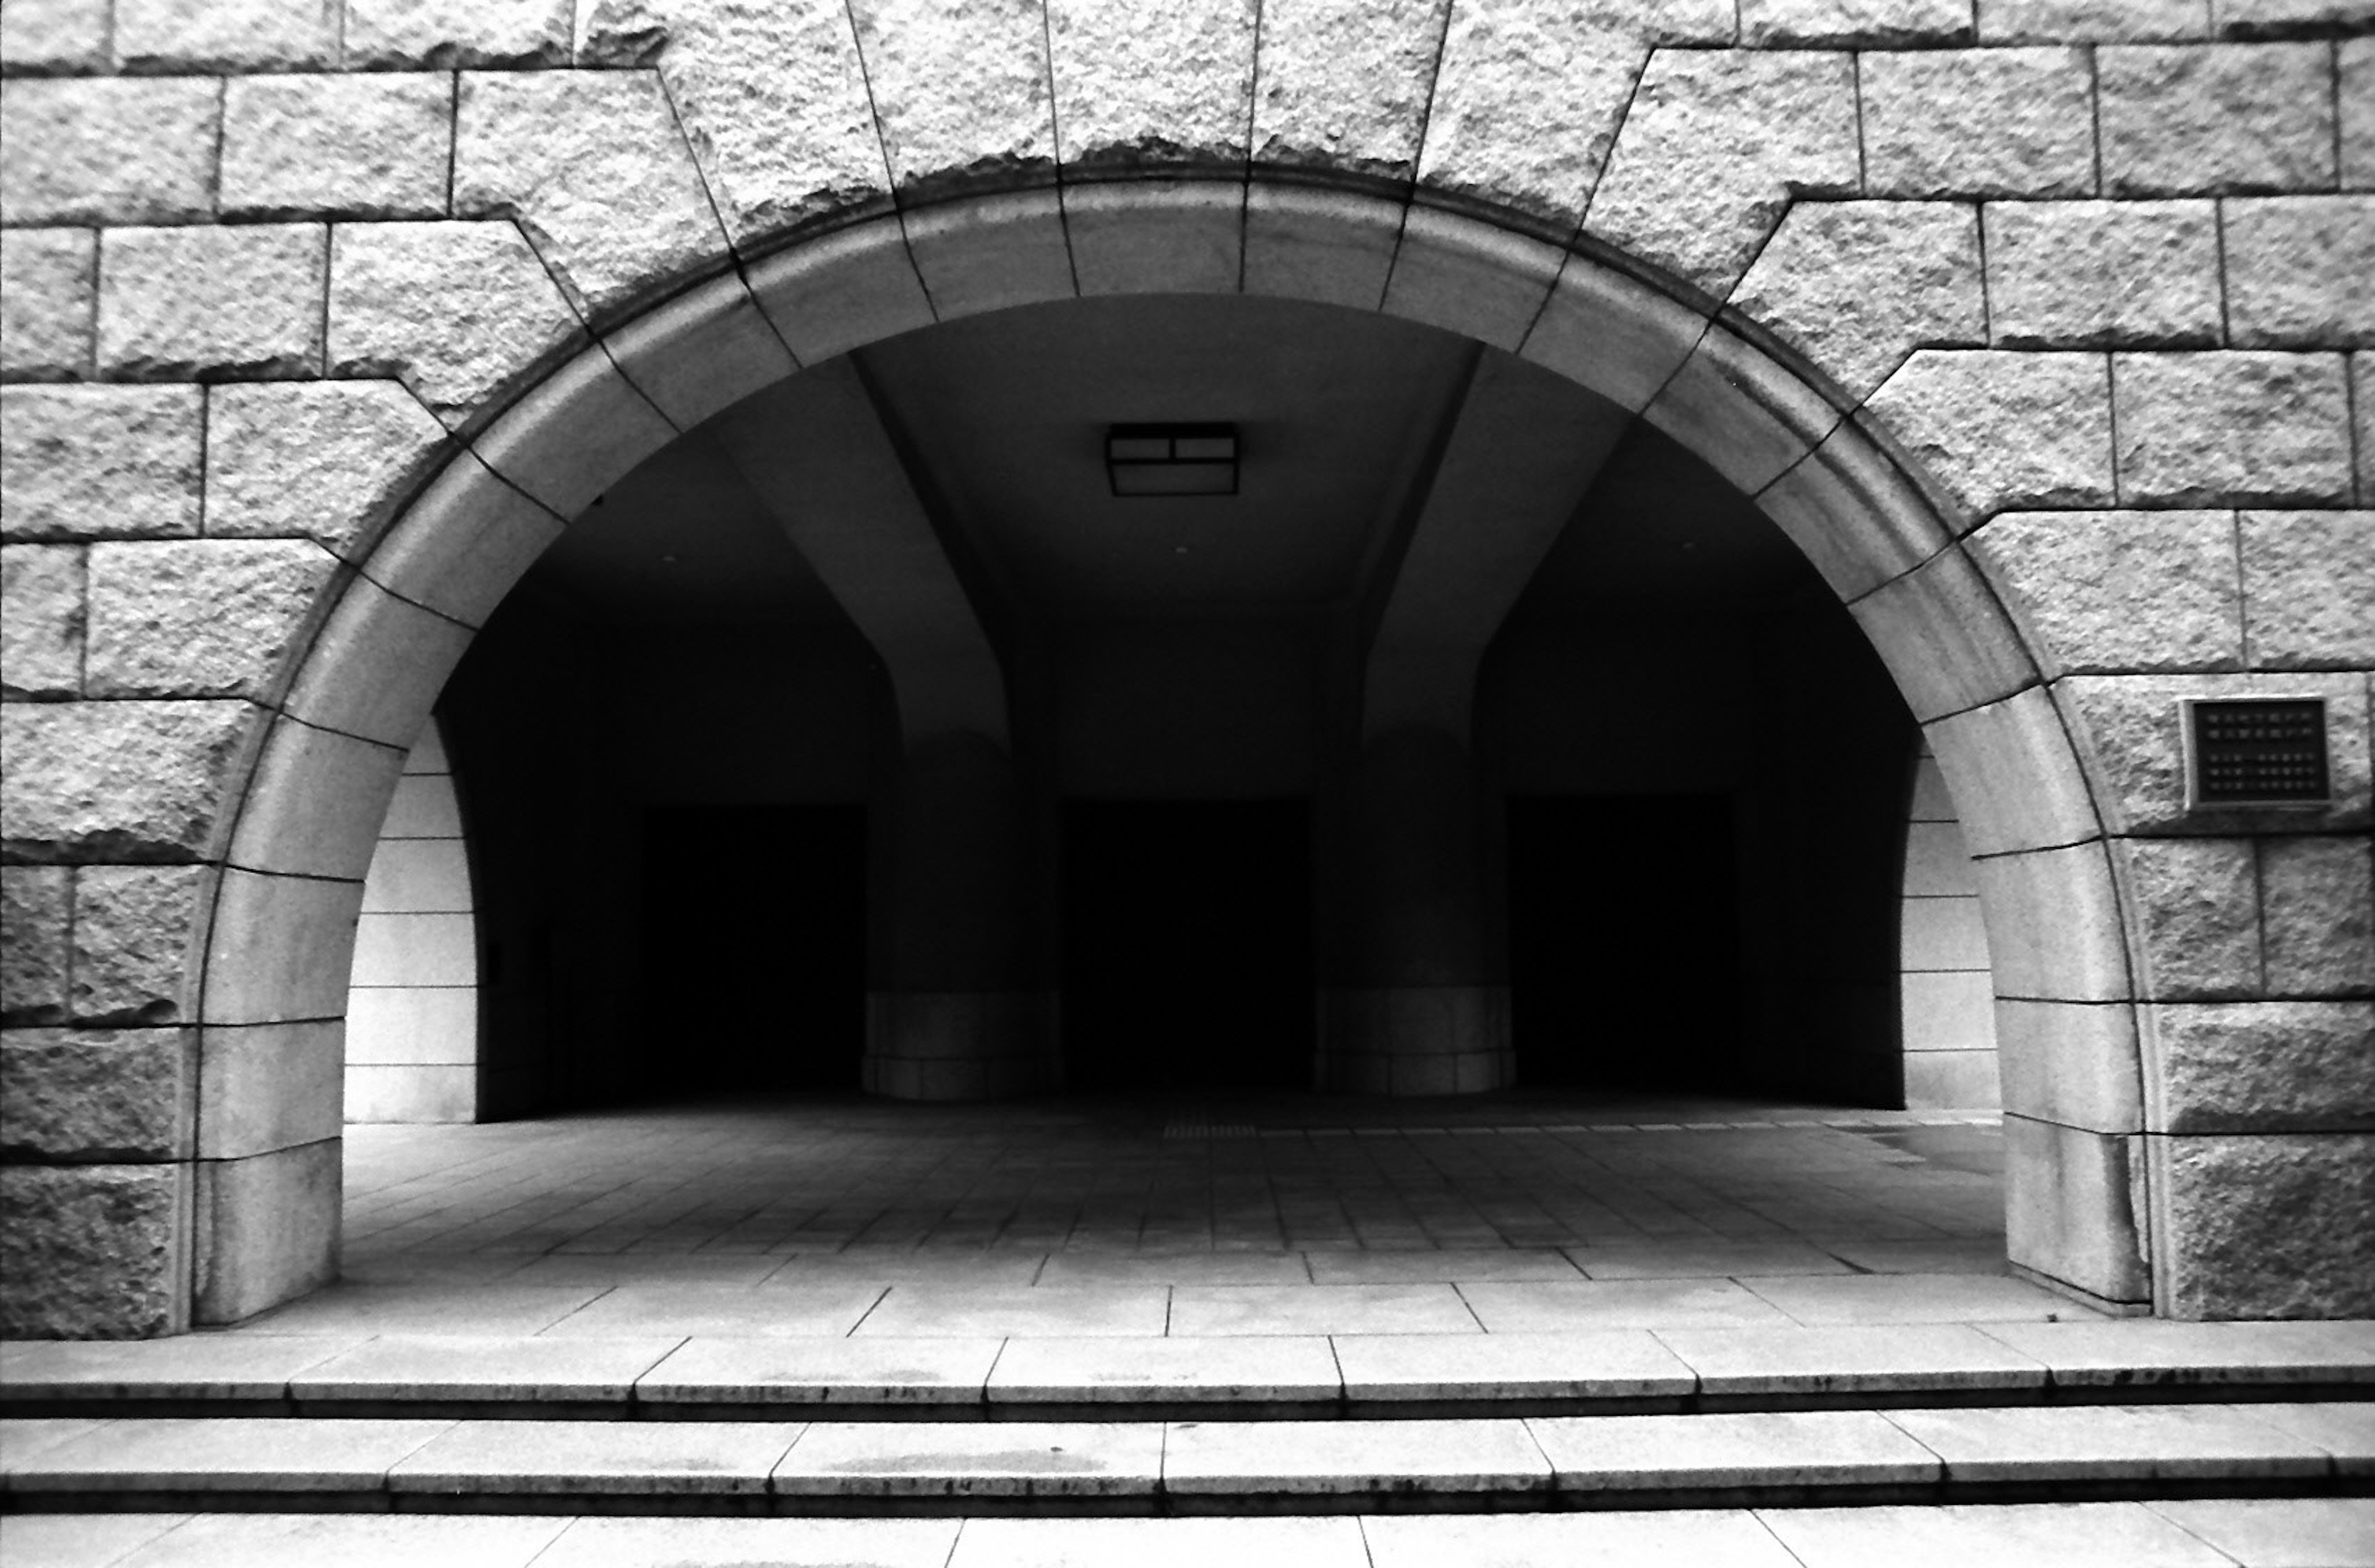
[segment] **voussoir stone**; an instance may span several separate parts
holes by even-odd
[[[2168,1137],[2162,1156],[2168,1208],[2164,1230],[2169,1294],[2167,1310],[2181,1317],[2362,1317],[2375,1315],[2375,1134],[2351,1133]]]
[[[2224,512],[2054,512],[2003,513],[1972,534],[1969,548],[2040,640],[2048,673],[2115,671],[2156,673],[2240,668],[2244,658],[2233,515]]]
[[[114,0],[112,10],[113,50],[119,67],[136,72],[182,71],[209,72],[284,71],[316,69],[336,65],[340,18],[337,0]]]
[[[231,771],[242,755],[256,709],[240,701],[118,701],[0,705],[0,729],[11,764],[0,776],[0,850],[18,860],[191,861],[201,858],[211,840]]]
[[[1248,150],[1258,0],[1220,0],[1193,6],[1116,6],[1100,0],[1050,0],[1046,11],[1058,141],[1066,166],[1116,169],[1175,164],[1241,166]]]
[[[349,68],[444,69],[477,66],[538,66],[567,64],[573,54],[574,0],[344,0],[343,42]]]
[[[1972,7],[1966,0],[1739,0],[1741,41],[1753,45],[1899,47],[1913,45],[1970,42],[1974,33]]]
[[[76,545],[0,545],[0,695],[15,698],[70,698],[80,690],[84,630],[84,550]]]
[[[2375,195],[2238,198],[2222,204],[2229,338],[2236,346],[2375,347],[2375,291],[2366,285],[2375,275]]]
[[[327,230],[316,223],[110,230],[100,254],[97,360],[101,373],[129,379],[184,380],[204,376],[274,377],[319,374],[322,365],[322,321]]]
[[[206,437],[206,531],[209,537],[311,537],[329,550],[349,559],[368,548],[399,504],[449,451],[446,430],[408,390],[396,381],[240,383],[210,388]]]
[[[11,540],[187,536],[198,532],[200,522],[202,394],[196,386],[14,386],[0,387],[0,534]]]
[[[930,189],[971,179],[1002,183],[1052,175],[1057,155],[1045,18],[1039,0],[853,0],[850,9],[894,187]]]
[[[1977,346],[1986,341],[1986,313],[1981,293],[1978,216],[1972,205],[1943,203],[1802,203],[1792,206],[1731,297],[1730,305],[1802,351],[1855,402],[1866,397],[1915,348]]]
[[[2375,847],[2363,836],[2270,838],[2261,844],[2260,864],[2267,989],[2273,994],[2309,996],[2375,995]]]
[[[1390,0],[1381,5],[1360,5],[1349,0],[1319,0],[1307,4],[1266,8],[1261,23],[1253,122],[1253,154],[1256,163],[1321,169],[1401,182],[1414,172],[1450,0]]]
[[[186,1167],[172,1165],[77,1164],[0,1168],[0,1209],[8,1219],[0,1228],[0,1336],[27,1338],[68,1335],[88,1338],[133,1338],[172,1332],[186,1325],[186,1285],[182,1242],[187,1217]]]
[[[2254,997],[2261,988],[2260,900],[2253,844],[2248,840],[2128,840],[2114,846],[2131,916],[2141,948],[2144,995],[2158,1000],[2218,1000]]]
[[[2239,350],[2199,353],[2120,354],[2113,357],[2121,496],[2129,502],[2173,505],[2348,503],[2352,489],[2349,415],[2342,356]]]
[[[12,229],[0,251],[0,381],[80,380],[91,373],[97,247],[95,230],[80,228]]]
[[[79,74],[105,69],[110,0],[12,0],[0,10],[0,68],[11,75]]]
[[[2244,513],[2239,527],[2251,664],[2260,668],[2375,666],[2375,511]]]
[[[45,1024],[64,1020],[69,976],[72,870],[61,866],[0,866],[0,928],[5,928],[6,940],[0,943],[0,1025]]]
[[[193,936],[209,874],[203,867],[81,867],[76,871],[73,951],[73,983],[68,1000],[69,1018],[80,1023],[160,1024],[183,1017],[183,996],[194,953]]]
[[[2100,505],[2112,500],[2109,385],[2102,355],[1924,349],[1915,352],[1866,402],[1863,414],[1903,450],[1967,518],[1979,519],[2007,507]]]
[[[226,217],[440,217],[446,211],[454,117],[454,79],[443,74],[354,72],[331,75],[248,77],[231,80],[225,92],[220,205]]]
[[[303,631],[337,563],[334,556],[311,540],[208,539],[102,543],[90,548],[85,688],[91,696],[176,697],[265,696],[279,674],[282,662]]]
[[[2324,1131],[2375,1127],[2375,1002],[2282,1000],[2205,1004],[2155,1004],[2145,1010],[2149,1039],[2157,1062],[2161,1105],[2156,1129],[2174,1133]]]
[[[1859,58],[1865,190],[1869,195],[1907,196],[2065,196],[2094,193],[2093,77],[2086,52],[2073,48],[2009,48],[1867,53]]]
[[[2109,46],[2097,52],[2102,171],[2107,195],[2200,194],[2333,189],[2335,176],[2331,46],[2322,41],[2196,46]]]
[[[83,79],[13,79],[0,98],[0,141],[9,151],[0,161],[0,221],[10,225],[76,223],[145,224],[204,219],[213,214],[219,84],[205,77],[104,77]]]
[[[2081,202],[1991,202],[1985,206],[1989,305],[1995,343],[2007,347],[2204,347],[2217,344],[2222,331],[2217,211],[2210,201]]]
[[[184,1156],[189,1149],[195,1043],[185,1029],[72,1031],[45,1029],[0,1034],[0,1156],[88,1162],[155,1161]]]

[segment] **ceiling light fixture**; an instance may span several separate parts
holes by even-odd
[[[1115,497],[1235,496],[1238,488],[1239,449],[1235,426],[1225,423],[1118,424],[1108,428],[1105,449],[1111,492]]]

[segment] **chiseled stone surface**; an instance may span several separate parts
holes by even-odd
[[[2375,190],[2375,37],[2361,36],[2341,41],[2336,47],[2340,157],[2340,184],[2344,190],[2361,191]]]
[[[1986,43],[2059,41],[2130,41],[2187,39],[2205,36],[2209,28],[2208,0],[1977,0],[1979,38]]]
[[[2375,353],[2363,352],[2350,356],[2356,455],[2356,496],[2360,504],[2375,503]]]
[[[2351,1133],[2173,1137],[2158,1139],[2168,1206],[2163,1230],[2168,1312],[2180,1317],[2361,1317],[2375,1315],[2375,1134]]]
[[[2364,280],[2375,275],[2375,195],[2239,198],[2222,203],[2229,340],[2239,347],[2375,347],[2375,301]]]
[[[443,216],[446,211],[452,152],[455,82],[447,74],[358,72],[339,75],[247,77],[231,79],[225,91],[220,209],[227,218],[303,217],[404,218]]]
[[[136,1338],[177,1331],[187,1323],[187,1285],[181,1274],[181,1244],[185,1219],[184,1166],[94,1164],[67,1166],[18,1165],[0,1168],[0,1209],[9,1216],[0,1232],[0,1335],[25,1339],[65,1333],[86,1338]]]
[[[2145,1010],[2157,1067],[2156,1130],[2172,1133],[2330,1131],[2375,1128],[2375,1002],[2285,1000],[2208,1004],[2156,1004]]]
[[[30,861],[180,861],[198,858],[212,837],[228,773],[246,740],[252,706],[236,701],[123,701],[0,705],[0,727],[11,765],[0,778],[0,821],[6,821],[5,853]]]
[[[194,697],[265,695],[337,561],[311,540],[210,540],[106,542],[90,547],[85,688],[92,696]]]
[[[344,0],[343,40],[345,64],[349,68],[432,68],[553,65],[569,63],[573,48],[573,0]]]
[[[182,536],[198,533],[201,466],[202,395],[196,387],[11,386],[0,389],[0,423],[7,432],[0,446],[0,534],[11,540]]]
[[[268,377],[319,374],[322,368],[323,294],[327,233],[318,223],[110,230],[100,253],[97,362],[104,374],[131,379],[183,380],[200,377]]]
[[[854,0],[851,12],[894,185],[935,190],[975,179],[1004,182],[1051,177],[1057,151],[1048,66],[1046,17],[1037,0]]]
[[[2008,507],[2102,505],[2112,500],[2110,387],[2102,356],[2094,354],[2016,354],[1991,351],[1918,350],[1866,402],[1864,415],[1918,461],[1955,506],[1974,520]]]
[[[1653,56],[1642,77],[1585,222],[1586,231],[1720,297],[1738,278],[1794,195],[1849,195],[1860,181],[1853,77],[1849,55],[1826,52],[1759,53],[1664,50]]]
[[[1861,46],[1881,48],[1970,42],[1973,36],[1973,7],[1965,0],[1740,0],[1741,41],[1756,46]]]
[[[0,925],[5,925],[8,940],[0,946],[0,1024],[16,1025],[53,1023],[63,1020],[69,977],[69,935],[71,921],[71,869],[64,867],[0,866]]]
[[[2262,983],[2258,876],[2251,840],[2130,840],[2115,844],[2130,913],[2143,952],[2142,994],[2156,1000],[2244,998],[2257,995]]]
[[[2072,48],[2012,48],[1984,50],[1866,53],[1859,58],[1864,184],[1867,195],[1899,196],[2071,196],[2095,193],[2094,88],[2087,55]]]
[[[79,546],[12,545],[0,548],[0,695],[15,698],[68,698],[79,692],[83,653],[85,552]]]
[[[1982,301],[1977,208],[1962,203],[1802,203],[1791,207],[1730,298],[1729,304],[1802,351],[1854,401],[1867,396],[1916,348],[1980,346],[1986,340],[1986,312]]]
[[[116,224],[165,223],[207,218],[213,211],[219,85],[207,77],[102,77],[13,80],[0,100],[0,138],[11,150],[0,166],[0,220],[11,225],[85,222]]]
[[[2347,503],[2351,493],[2349,419],[2341,355],[2239,350],[2180,354],[2120,354],[2113,357],[2121,498],[2129,503],[2174,505]]]
[[[2375,666],[2375,511],[2245,513],[2239,521],[2251,662],[2257,668]]]
[[[76,380],[90,374],[96,265],[96,231],[82,228],[10,229],[6,246],[0,248],[0,381]]]
[[[282,71],[318,68],[336,64],[340,18],[336,0],[210,0],[200,6],[182,0],[113,0],[112,34],[115,59],[121,69],[148,73],[172,71]]]
[[[190,1135],[194,1046],[189,1032],[175,1028],[119,1031],[26,1030],[0,1036],[0,1156],[77,1162],[148,1161],[186,1156]]]
[[[400,498],[445,453],[446,429],[399,383],[384,381],[233,383],[209,389],[206,435],[206,534],[210,537],[309,537],[341,556],[371,543]]]
[[[1413,176],[1422,139],[1450,0],[1387,0],[1379,5],[1350,0],[1294,0],[1263,9],[1253,122],[1254,162],[1329,170],[1400,181]]]
[[[2110,671],[2163,672],[2238,669],[2244,663],[2233,515],[2225,512],[2002,513],[1970,536],[1968,549],[2014,603],[2041,644],[2037,650],[2049,674]]]
[[[1177,163],[1241,163],[1247,154],[1258,0],[1197,0],[1193,3],[1147,7],[1118,7],[1093,0],[1052,0],[1046,9],[1057,138],[1067,167],[1116,168]]]
[[[105,67],[110,0],[13,0],[0,14],[0,65],[10,74],[65,74],[100,70]]]
[[[2097,52],[2104,194],[2127,195],[2332,189],[2335,179],[2332,45],[2319,41],[2199,46],[2110,46]]]
[[[183,1015],[183,995],[203,896],[208,887],[207,871],[200,867],[84,866],[76,871],[70,1014],[78,1023],[160,1024]]]
[[[2267,838],[2260,844],[2260,874],[2267,990],[2277,996],[2366,996],[2375,992],[2375,848],[2364,836]]]
[[[2086,202],[1993,202],[1985,206],[1989,312],[1995,343],[2003,347],[2204,347],[2218,344],[2222,331],[2217,216],[2215,204],[2205,201]]]

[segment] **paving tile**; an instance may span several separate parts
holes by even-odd
[[[290,1378],[367,1339],[361,1333],[315,1337],[201,1333],[145,1341],[21,1341],[0,1346],[0,1389],[12,1398],[27,1400],[66,1397],[276,1398],[285,1396]]]
[[[774,1470],[772,1486],[778,1494],[856,1496],[1151,1496],[1157,1491],[1164,1452],[1164,1431],[1158,1423],[937,1422],[814,1422]]]
[[[6,1562],[12,1568],[109,1568],[129,1552],[179,1527],[192,1516],[179,1514],[15,1514],[8,1518],[6,1529]]]
[[[1163,1286],[972,1288],[928,1285],[895,1285],[857,1328],[857,1337],[974,1338],[1117,1336],[1159,1337],[1164,1332],[1171,1291]]]
[[[1347,1517],[1278,1516],[1256,1518],[1224,1517],[1039,1519],[989,1518],[969,1520],[946,1568],[1109,1568],[1123,1562],[1133,1568],[1206,1568],[1220,1562],[1235,1568],[1369,1568],[1359,1521]]]
[[[580,1282],[576,1278],[516,1279],[524,1267],[540,1261],[533,1254],[474,1252],[439,1253],[408,1249],[379,1256],[341,1256],[339,1269],[341,1284],[439,1283],[484,1285],[506,1282],[547,1284]]]
[[[538,1554],[570,1527],[566,1518],[326,1514],[201,1515],[124,1559],[116,1568],[256,1568],[260,1564],[301,1565],[304,1568],[417,1568],[429,1562],[440,1568],[520,1568],[548,1560]]]
[[[2227,1557],[2140,1504],[2128,1502],[2033,1504],[1762,1509],[1755,1515],[1808,1568],[1868,1568],[1911,1563],[1929,1568],[2234,1568]]]
[[[1358,1494],[1419,1491],[1451,1492],[1540,1491],[1549,1484],[1550,1469],[1522,1422],[1508,1420],[1420,1421],[1218,1421],[1170,1423],[1165,1440],[1163,1485],[1172,1494]]]
[[[1665,1279],[1848,1274],[1850,1267],[1827,1252],[1803,1243],[1763,1243],[1720,1245],[1575,1247],[1568,1252],[1577,1267],[1591,1279]]]
[[[1661,1329],[1657,1337],[1696,1373],[1706,1394],[1805,1394],[1962,1388],[2037,1388],[2047,1382],[2044,1364],[1969,1326],[1956,1323],[1832,1327],[1794,1326],[1731,1329]]]
[[[1944,1459],[1951,1480],[2071,1480],[2322,1476],[2330,1470],[2325,1448],[2254,1415],[2252,1406],[2165,1405],[2144,1407],[2065,1407],[1890,1410],[1885,1418]]]
[[[2212,1385],[2226,1383],[2375,1383],[2375,1322],[2192,1323],[2132,1319],[2109,1321],[1990,1325],[1982,1331],[2046,1364],[2055,1383],[2065,1385]]]
[[[1311,1256],[1311,1276],[1316,1282],[1324,1285],[1466,1281],[1575,1280],[1580,1272],[1564,1253],[1550,1247],[1500,1248],[1451,1248],[1320,1254]]]
[[[691,1338],[644,1375],[636,1387],[639,1399],[658,1403],[817,1403],[980,1404],[987,1380],[1005,1341],[995,1338]]]
[[[728,1517],[594,1517],[577,1519],[535,1563],[535,1568],[943,1568],[962,1525],[955,1519],[831,1519]]]
[[[2375,1562],[2375,1498],[2263,1498],[2154,1501],[2142,1505],[2230,1556],[2246,1568],[2345,1568]]]
[[[770,1470],[800,1435],[800,1424],[749,1421],[475,1421],[458,1422],[390,1469],[389,1489],[401,1493],[474,1494],[582,1493],[650,1495],[764,1492]]]
[[[1298,1285],[1310,1283],[1312,1275],[1301,1252],[1239,1252],[1122,1254],[1068,1252],[1048,1257],[1035,1282],[1042,1287],[1084,1285]]]
[[[61,1418],[14,1418],[0,1420],[0,1475],[11,1473],[43,1452],[86,1435],[109,1423],[110,1417],[65,1417]]]
[[[237,1331],[243,1335],[294,1334],[462,1334],[535,1333],[572,1315],[602,1293],[600,1287],[512,1287],[502,1285],[335,1285],[241,1323]]]
[[[278,1490],[299,1491],[379,1490],[390,1468],[455,1424],[446,1421],[148,1418],[122,1418],[79,1436],[39,1450],[10,1465],[8,1489],[58,1491]]]
[[[1559,1490],[1579,1491],[1678,1487],[1918,1482],[1934,1480],[1942,1468],[1936,1457],[1873,1411],[1847,1410],[1696,1415],[1532,1418],[1527,1422],[1555,1468]]]
[[[1646,1329],[1549,1333],[1336,1336],[1333,1341],[1348,1399],[1398,1399],[1677,1397],[1691,1394],[1697,1383],[1691,1370]]]
[[[1336,1360],[1325,1336],[1241,1336],[1229,1338],[1021,1338],[1009,1341],[987,1382],[987,1397],[992,1403],[1156,1400],[1334,1400],[1341,1391]]]
[[[698,1253],[687,1255],[620,1255],[549,1254],[530,1259],[502,1278],[508,1285],[588,1286],[644,1286],[664,1284],[754,1285],[774,1275],[785,1264],[780,1255]]]
[[[1747,1511],[1680,1511],[1511,1515],[1372,1515],[1360,1520],[1374,1568],[1560,1568],[1584,1563],[1603,1568],[1800,1568],[1797,1560]]]
[[[1462,1286],[1462,1294],[1488,1332],[1537,1332],[1626,1327],[1780,1326],[1791,1321],[1778,1309],[1742,1285],[1726,1279],[1584,1281],[1574,1283],[1482,1283]]]
[[[1998,1233],[1972,1240],[1878,1240],[1850,1236],[1826,1240],[1825,1248],[1854,1267],[1876,1274],[1940,1273],[2008,1275],[2004,1238]]]
[[[2278,1403],[2237,1406],[2238,1410],[2319,1445],[2328,1452],[2340,1474],[2357,1476],[2375,1475],[2375,1403]]]
[[[1896,1275],[1811,1278],[1766,1278],[1745,1281],[1746,1287],[1803,1325],[1820,1326],[2099,1318],[2092,1310],[2046,1290],[2016,1279],[1957,1275]]]
[[[1478,1325],[1456,1289],[1447,1282],[1395,1285],[1290,1286],[1181,1286],[1174,1291],[1169,1323],[1173,1333],[1188,1336],[1422,1332],[1476,1332]]]
[[[613,1339],[533,1336],[465,1338],[398,1336],[378,1338],[336,1355],[291,1379],[290,1394],[300,1400],[339,1399],[565,1400],[626,1403],[636,1379],[682,1342],[672,1337]]]
[[[771,1286],[859,1284],[937,1283],[975,1287],[1018,1287],[1031,1285],[1040,1275],[1046,1256],[1039,1249],[1011,1254],[943,1248],[895,1248],[875,1247],[828,1253],[798,1253],[778,1260],[780,1267],[766,1279]]]
[[[624,1287],[611,1291],[545,1330],[551,1337],[594,1337],[610,1338],[657,1336],[842,1336],[855,1327],[881,1297],[881,1287],[857,1284],[789,1289],[687,1284]]]

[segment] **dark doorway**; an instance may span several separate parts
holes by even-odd
[[[1508,811],[1512,1024],[1519,1080],[1524,1085],[1646,1088],[1718,1092],[1734,1087],[1739,1072],[1740,974],[1738,895],[1731,802],[1724,796],[1628,796],[1583,797],[1513,797]]]
[[[649,1088],[703,1094],[857,1089],[865,1032],[865,824],[861,806],[675,807],[645,813],[641,995],[644,1073]]]
[[[1308,1088],[1314,1045],[1307,803],[1299,800],[1248,802],[1068,802],[1064,808],[1064,1031],[1068,1081],[1092,1091],[1200,1091]]]

